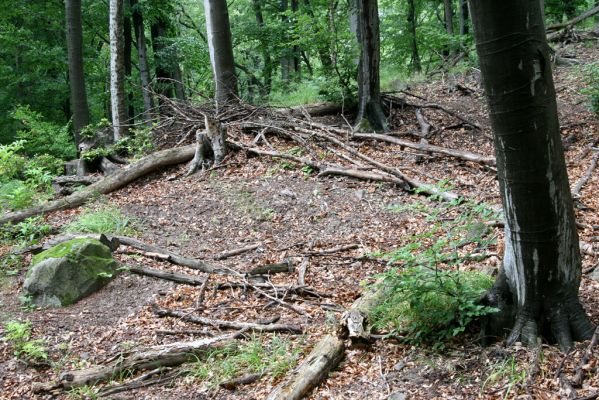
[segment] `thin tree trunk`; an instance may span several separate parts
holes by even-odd
[[[137,0],[130,0],[130,4],[132,11],[132,20],[135,33],[137,48],[138,60],[140,71],[140,76],[142,87],[142,96],[144,104],[144,110],[143,117],[145,122],[148,123],[152,120],[152,111],[154,108],[154,100],[151,91],[151,79],[148,65],[147,48],[144,25],[143,21],[143,17],[137,5]]]
[[[168,68],[168,62],[165,58],[163,52],[165,47],[164,40],[166,39],[167,23],[164,16],[158,16],[151,26],[151,31],[152,45],[154,56],[155,75],[159,94],[168,98],[173,98],[173,85],[171,80],[172,78]]]
[[[329,75],[332,71],[332,60],[329,47],[327,42],[319,40],[319,43],[317,43],[318,48],[317,49],[324,74],[325,76]],[[304,4],[307,10],[307,14],[311,17],[314,22],[314,28],[318,36],[322,31],[319,29],[315,14],[314,14],[310,0],[304,0]]]
[[[128,15],[124,19],[124,56],[125,78],[130,79],[132,71],[132,50],[133,44],[131,19]],[[134,124],[135,112],[133,104],[134,98],[133,92],[130,86],[127,95],[127,118],[128,116],[127,124],[130,125]]]
[[[459,0],[460,8],[459,18],[460,28],[460,35],[464,36],[468,34],[469,32],[468,20],[469,18],[469,12],[467,0]]]
[[[215,99],[218,106],[224,105],[225,103],[237,100],[237,78],[235,72],[235,67],[227,4],[226,0],[204,0],[207,34],[211,61],[215,83]]]
[[[451,38],[454,33],[453,26],[453,7],[452,0],[444,0],[444,9],[445,27],[447,35]],[[451,43],[451,39],[447,45],[447,49],[444,55],[449,56],[453,54],[453,51]]]
[[[408,25],[408,29],[410,33],[410,42],[412,55],[411,56],[411,67],[412,71],[417,72],[421,72],[421,63],[417,45],[416,26],[416,16],[415,5],[414,0],[408,0],[408,12],[407,17]]]
[[[80,144],[80,138],[79,134],[82,128],[89,124],[89,110],[87,100],[84,74],[83,67],[83,49],[82,45],[83,39],[81,8],[81,0],[66,0],[65,3],[67,34],[68,62],[71,104],[73,113],[73,124],[76,144]]]
[[[499,307],[501,311],[492,319],[494,329],[512,328],[507,343],[518,341],[536,345],[539,334],[554,340],[564,349],[571,348],[573,340],[588,339],[594,331],[578,299],[578,294],[581,277],[581,261],[577,231],[560,134],[554,86],[543,18],[538,0],[470,1],[478,52],[494,135],[498,175],[505,217],[505,250],[503,267],[492,290],[487,296],[487,302]]]
[[[110,79],[111,109],[114,132],[114,141],[118,141],[123,137],[127,135],[125,100],[124,79],[125,75],[124,60],[123,25],[123,0],[110,0],[110,17],[109,21],[110,41]]]
[[[357,15],[357,38],[360,49],[360,55],[358,71],[358,99],[359,103],[356,124],[361,124],[363,119],[367,119],[372,129],[379,131],[388,131],[388,126],[381,102],[379,68],[380,62],[380,47],[379,26],[378,5],[377,0],[367,0],[359,1],[353,0]]]
[[[273,68],[272,64],[272,60],[268,46],[268,44],[264,30],[265,25],[262,10],[262,0],[253,0],[253,5],[256,22],[261,31],[260,40],[260,50],[262,55],[264,66],[262,70],[263,82],[261,93],[261,97],[266,97],[270,91],[272,84],[272,72]]]

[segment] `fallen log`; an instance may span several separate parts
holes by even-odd
[[[240,377],[234,378],[220,383],[219,386],[229,390],[235,390],[238,386],[250,384],[257,381],[263,377],[267,372],[263,372],[261,373],[256,373],[244,375]]]
[[[246,274],[250,276],[263,275],[270,275],[280,273],[290,273],[294,271],[294,267],[291,263],[287,261],[287,262],[271,264],[266,264],[255,268],[250,271]]]
[[[201,325],[216,327],[223,329],[235,329],[239,330],[243,329],[261,332],[284,332],[296,334],[302,334],[303,330],[300,326],[284,324],[265,324],[245,322],[230,321],[206,318],[204,317],[189,315],[189,313],[174,310],[162,309],[153,306],[153,313],[159,317],[173,317],[185,321]]]
[[[586,19],[599,13],[599,5],[592,8],[568,21],[561,23],[552,24],[547,27],[547,32],[554,32],[571,27],[585,20]],[[550,40],[550,34],[546,37]]]
[[[474,153],[467,151],[446,148],[425,143],[417,143],[402,139],[392,136],[380,134],[354,133],[353,138],[376,140],[377,141],[383,141],[418,150],[442,154],[450,156],[467,161],[479,163],[484,165],[493,166],[496,164],[495,157]]]
[[[0,226],[10,222],[18,222],[30,217],[54,211],[73,208],[83,204],[100,194],[107,194],[118,189],[135,180],[161,167],[183,163],[192,159],[195,152],[195,145],[185,146],[186,147],[175,148],[159,151],[149,155],[143,158],[137,162],[119,170],[107,176],[103,179],[83,189],[63,198],[56,200],[47,202],[37,206],[18,211],[6,213],[0,217]]]
[[[52,181],[53,184],[64,185],[90,185],[99,181],[101,178],[97,176],[91,175],[82,176],[78,175],[67,175],[65,176],[58,176],[53,178]]]
[[[326,335],[316,346],[301,364],[290,374],[288,378],[274,388],[265,399],[270,400],[299,400],[304,398],[311,390],[328,376],[329,372],[333,370],[339,363],[344,355],[345,348],[343,340],[333,335]]]
[[[336,330],[336,335],[326,335],[299,366],[287,378],[271,391],[266,400],[291,400],[304,398],[311,390],[328,376],[329,372],[335,369],[344,356],[345,348],[344,339],[349,337],[353,339],[370,340],[370,331],[368,323],[369,316],[377,305],[383,300],[387,292],[386,286],[379,286],[378,288],[369,292],[355,301],[351,307],[344,315]]]
[[[130,272],[140,275],[148,276],[170,281],[178,283],[185,284],[193,286],[201,286],[204,282],[204,280],[191,276],[167,271],[163,271],[156,269],[149,268],[137,266],[133,266],[128,268]]]
[[[218,254],[213,257],[214,260],[221,260],[238,255],[254,250],[262,246],[262,243],[258,243],[256,244],[255,244],[236,249],[231,250],[223,252]]]
[[[599,159],[599,151],[594,156],[589,166],[584,174],[576,183],[571,193],[575,196],[580,196],[581,191],[584,186],[592,176],[594,170],[597,166]]]
[[[58,382],[46,384],[35,384],[34,389],[38,392],[45,392],[57,389],[67,390],[108,380],[125,372],[130,373],[145,370],[150,370],[162,367],[173,367],[195,359],[202,351],[219,343],[230,341],[240,336],[244,332],[243,330],[231,334],[215,337],[186,342],[177,342],[164,345],[153,346],[148,349],[135,352],[122,354],[107,364],[94,366],[84,369],[62,373],[59,378]]]

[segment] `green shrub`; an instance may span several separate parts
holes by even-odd
[[[0,145],[0,184],[11,180],[19,176],[25,167],[26,159],[17,153],[23,150],[24,141],[20,140],[7,145]]]
[[[136,226],[137,224],[135,220],[126,216],[115,206],[107,204],[96,210],[86,209],[79,215],[77,219],[66,226],[64,231],[71,232],[96,233],[105,233],[128,235],[135,235],[137,231]]]
[[[77,154],[76,147],[72,136],[70,132],[70,124],[63,126],[58,125],[50,122],[44,121],[42,114],[34,111],[27,106],[19,106],[12,112],[12,117],[21,123],[22,129],[17,132],[17,137],[24,141],[24,149],[26,153],[30,155],[43,154],[49,154],[55,157],[65,160],[76,158]]]
[[[43,217],[38,216],[36,217],[27,218],[23,221],[13,225],[11,224],[6,224],[0,231],[0,242],[11,242],[15,241],[19,242],[25,246],[28,246],[36,243],[41,238],[51,233],[51,226],[44,223]]]
[[[408,343],[434,343],[435,347],[443,347],[443,342],[463,332],[474,319],[496,311],[496,309],[479,304],[480,295],[492,286],[493,280],[490,276],[476,272],[444,271],[431,269],[424,267],[413,267],[402,271],[395,269],[385,274],[381,284],[390,288],[390,293],[383,304],[376,309],[373,316],[376,328],[388,329],[394,334],[403,335]]]
[[[34,203],[34,199],[36,195],[36,191],[29,185],[25,182],[18,180],[13,180],[0,185],[0,206],[2,209],[15,210],[28,207]]]
[[[31,340],[31,333],[32,327],[30,321],[22,322],[11,321],[5,324],[5,337],[7,341],[11,342],[14,348],[14,353],[16,357],[31,361],[48,360],[48,355],[45,349],[46,342],[42,339]]]

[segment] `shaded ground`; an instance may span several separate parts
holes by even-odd
[[[185,334],[185,330],[217,331],[170,319],[160,319],[151,314],[150,303],[209,317],[240,321],[255,321],[280,315],[281,322],[302,324],[307,335],[290,339],[307,354],[314,343],[330,328],[343,307],[348,307],[364,290],[360,284],[388,268],[385,263],[369,257],[372,253],[390,251],[407,243],[410,236],[425,231],[431,224],[415,212],[393,212],[389,206],[427,202],[423,197],[409,194],[389,184],[361,182],[342,178],[317,178],[293,164],[236,154],[226,167],[186,178],[166,179],[183,173],[185,166],[156,173],[108,196],[106,200],[118,205],[125,214],[140,221],[141,239],[178,253],[244,272],[258,265],[290,259],[297,267],[305,257],[309,261],[305,282],[324,295],[321,299],[290,295],[286,299],[308,313],[304,317],[244,290],[212,290],[226,278],[213,277],[203,302],[198,306],[199,289],[124,273],[98,293],[68,308],[49,311],[23,311],[17,299],[24,273],[10,285],[5,285],[0,296],[0,320],[27,319],[33,322],[34,338],[46,338],[55,367],[37,370],[15,361],[9,344],[0,342],[0,399],[32,399],[31,382],[53,380],[60,371],[97,363],[129,349],[201,336]],[[312,395],[311,399],[447,398],[510,398],[522,395],[537,398],[562,398],[566,392],[554,374],[564,357],[552,346],[543,347],[540,371],[528,382],[533,353],[517,346],[506,349],[498,345],[482,349],[469,334],[452,343],[441,353],[382,340],[369,349],[350,350],[342,364]],[[457,111],[485,128],[482,132],[465,127],[443,112],[425,109],[424,116],[439,131],[429,140],[434,144],[492,155],[492,148],[482,92],[474,76],[468,75],[411,87],[409,92]],[[362,142],[360,151],[402,169],[405,173],[431,183],[450,178],[461,195],[493,204],[500,203],[493,171],[478,165],[380,143]],[[598,138],[596,117],[589,112],[580,88],[584,86],[577,68],[558,69],[556,76],[563,138],[568,146],[567,156],[572,184],[585,172],[593,154],[578,159],[584,148]],[[185,376],[166,386],[156,386],[120,394],[117,398],[138,399],[261,399],[276,382],[267,377],[233,392],[210,388],[198,380]],[[582,192],[577,213],[579,223],[599,226],[598,202],[599,176],[597,170]],[[599,322],[599,283],[583,278],[581,299],[594,322]],[[398,132],[419,131],[413,107],[393,111],[392,123]],[[195,274],[187,270],[146,258],[118,254],[123,263]],[[258,249],[221,261],[211,260],[219,252],[259,243]],[[563,364],[562,370],[566,377],[573,377],[584,343]],[[81,208],[51,215],[48,220],[57,226],[68,222],[81,212]],[[492,272],[499,264],[497,256],[463,266]],[[599,380],[593,375],[577,393],[582,396],[599,390]],[[324,256],[310,253],[352,243],[357,248]],[[594,50],[579,46],[572,49],[582,61],[594,60]],[[273,284],[291,284],[297,280],[297,273],[272,277]],[[588,228],[580,230],[581,239],[589,243],[597,233]],[[585,255],[583,269],[588,272],[599,260]],[[275,147],[291,147],[280,138],[268,138]],[[473,90],[469,94],[453,89],[457,83]],[[592,357],[585,370],[594,372],[597,358]],[[163,330],[180,331],[178,336],[158,334]],[[487,249],[501,255],[501,244]],[[501,231],[496,229],[489,235],[496,235],[501,243]],[[425,104],[423,100],[406,98],[412,103]]]

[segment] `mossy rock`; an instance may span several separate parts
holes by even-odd
[[[70,305],[102,288],[118,274],[118,264],[113,258],[109,247],[97,240],[90,238],[80,238],[61,243],[33,257],[24,285],[24,290],[33,303],[42,307]]]

